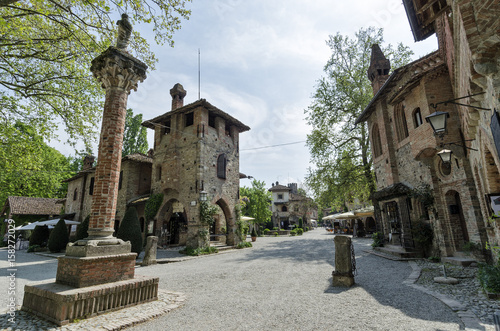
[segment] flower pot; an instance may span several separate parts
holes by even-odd
[[[256,241],[257,237],[251,237],[251,241],[254,242]]]

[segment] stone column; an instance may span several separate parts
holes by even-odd
[[[131,89],[137,90],[137,83],[145,79],[147,66],[124,51],[114,47],[109,47],[106,51],[92,61],[91,71],[106,91],[106,95],[103,116],[98,155],[98,160],[95,177],[94,192],[88,231],[90,239],[106,239],[111,238],[114,231],[114,221],[116,210],[120,172],[127,102],[128,95]]]
[[[120,172],[124,129],[128,94],[132,89],[136,90],[138,82],[145,80],[147,66],[130,55],[126,50],[110,47],[92,61],[91,70],[106,92],[95,179],[94,190],[88,233],[89,237],[67,246],[65,256],[59,259],[56,281],[57,283],[80,287],[119,281],[133,278],[136,254],[131,252],[131,244],[113,237]],[[111,265],[115,272],[108,272]],[[92,272],[88,271],[91,264]]]
[[[351,242],[351,238],[346,236],[335,236],[334,240],[335,244],[335,269],[332,274],[332,285],[335,286],[349,287],[354,285],[354,278],[352,264]]]

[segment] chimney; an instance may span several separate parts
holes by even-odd
[[[390,69],[391,69],[390,62],[385,56],[381,50],[378,44],[373,44],[372,49],[370,65],[367,73],[372,85],[374,95],[378,92],[388,78]]]
[[[150,150],[149,148],[147,155],[149,156],[147,157],[153,158],[154,156],[154,149],[152,148]]]
[[[178,83],[174,85],[174,87],[170,90],[170,94],[172,97],[172,111],[176,109],[181,108],[183,105],[183,100],[186,95],[186,91],[181,84]]]
[[[86,155],[83,160],[83,166],[82,170],[88,170],[92,168],[95,160],[95,156],[90,155]]]

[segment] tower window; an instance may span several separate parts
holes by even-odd
[[[185,114],[185,127],[192,126],[194,123],[194,113],[192,112]]]
[[[416,108],[413,113],[414,123],[415,128],[416,128],[423,124],[420,108]]]
[[[216,117],[214,113],[210,112],[209,113],[209,117],[208,122],[209,126],[215,128],[215,121]]]
[[[218,156],[217,163],[217,177],[222,179],[226,179],[226,172],[227,160],[225,154],[221,154]]]
[[[95,181],[95,177],[93,177],[90,179],[89,194],[89,195],[93,195]]]
[[[73,201],[77,200],[78,192],[76,188],[75,188],[73,196]]]

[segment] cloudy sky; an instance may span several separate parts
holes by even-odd
[[[156,71],[150,72],[145,82],[140,85],[138,91],[130,93],[128,105],[137,113],[142,113],[144,119],[150,119],[170,110],[171,104],[169,89],[176,83],[181,83],[187,91],[184,105],[198,100],[198,49],[201,49],[201,96],[212,104],[248,125],[252,129],[240,136],[240,171],[266,183],[269,188],[272,182],[279,181],[282,185],[293,181],[302,184],[310,166],[308,150],[304,142],[310,129],[305,122],[304,110],[310,104],[316,81],[321,77],[330,52],[326,44],[328,37],[337,33],[351,36],[362,27],[374,26],[384,28],[385,42],[394,44],[402,42],[414,50],[416,59],[438,48],[435,36],[419,43],[414,42],[401,0],[376,1],[368,0],[335,1],[329,0],[308,1],[304,0],[194,0],[187,6],[193,11],[190,20],[182,22],[182,29],[174,34],[175,46],[155,46],[153,49],[159,59]],[[153,131],[148,129],[150,147],[153,141]],[[241,186],[250,186],[248,179],[242,179]],[[147,33],[147,26],[140,26],[141,33]],[[256,148],[282,144],[290,144],[269,148]]]

